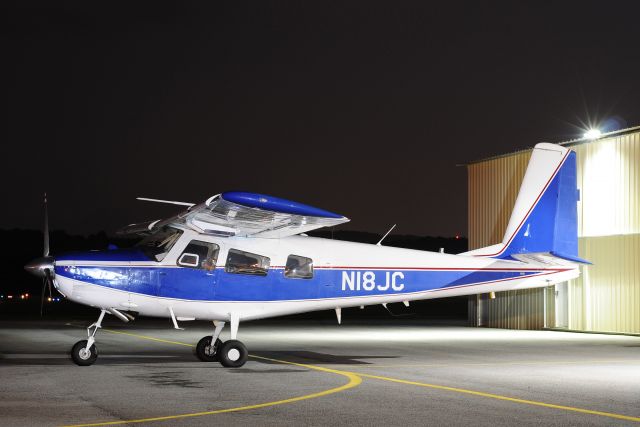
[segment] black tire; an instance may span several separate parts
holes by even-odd
[[[246,362],[248,358],[248,353],[247,349],[243,343],[237,340],[230,340],[223,343],[221,347],[217,351],[217,356],[222,366],[235,368],[243,366]]]
[[[221,347],[223,343],[219,338],[217,339],[214,348],[211,347],[212,336],[205,336],[197,343],[196,350],[196,354],[199,360],[205,362],[213,362],[218,361],[217,353]]]
[[[85,354],[85,350],[88,340],[81,340],[75,344],[72,348],[71,353],[71,357],[74,363],[80,366],[90,366],[97,360],[98,354],[95,344],[91,346],[89,350],[89,354]]]

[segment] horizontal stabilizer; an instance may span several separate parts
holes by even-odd
[[[555,257],[573,262],[574,262],[591,265],[593,264],[591,262],[576,256],[564,254],[558,252],[552,251],[550,254]]]
[[[512,254],[512,258],[518,261],[529,264],[540,266],[561,266],[574,265],[574,263],[591,264],[590,262],[578,257],[561,255],[551,252],[545,252],[543,253],[534,253]]]

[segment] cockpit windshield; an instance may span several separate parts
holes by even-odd
[[[135,246],[140,249],[149,257],[157,261],[162,261],[172,247],[177,241],[183,232],[178,229],[170,227],[164,227],[138,242]]]

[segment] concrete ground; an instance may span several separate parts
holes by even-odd
[[[244,368],[226,369],[215,363],[198,362],[190,346],[209,331],[206,324],[184,323],[185,331],[170,330],[168,321],[138,321],[125,325],[109,317],[98,335],[99,360],[92,367],[78,367],[69,360],[68,351],[77,340],[85,338],[86,321],[0,322],[0,425],[15,426],[92,424],[175,425],[404,425],[619,425],[640,423],[640,337],[581,334],[546,331],[516,331],[410,324],[395,319],[339,326],[328,322],[261,322],[241,324],[239,338],[248,346],[251,356]]]

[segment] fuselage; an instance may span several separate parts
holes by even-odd
[[[89,252],[56,256],[55,271],[55,286],[70,300],[90,306],[134,311],[147,316],[169,317],[172,310],[178,319],[228,320],[233,313],[243,321],[311,311],[483,293],[545,286],[577,277],[579,273],[576,266],[534,266],[516,261],[428,252],[302,236],[293,236],[280,239],[208,236],[183,228],[165,253],[153,255],[141,248]]]

